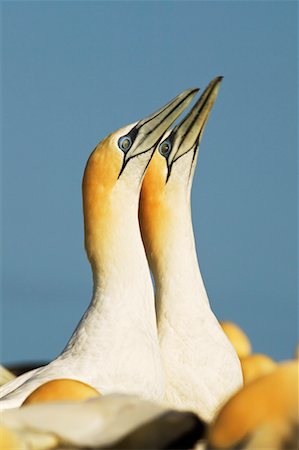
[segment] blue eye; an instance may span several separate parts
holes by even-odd
[[[132,144],[132,140],[131,140],[130,136],[122,136],[118,141],[118,145],[121,150],[125,153],[129,150]]]
[[[171,149],[171,144],[170,142],[166,140],[167,141],[162,142],[159,147],[159,151],[161,154],[161,155],[165,157],[168,156],[169,153]]]

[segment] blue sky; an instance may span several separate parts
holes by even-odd
[[[200,264],[212,307],[218,318],[237,322],[249,335],[255,352],[264,352],[279,360],[293,356],[297,338],[297,217],[296,212],[297,178],[297,5],[295,1],[152,1],[66,2],[2,2],[2,121],[3,137],[2,262],[3,268],[1,353],[3,362],[50,359],[62,350],[91,298],[92,282],[90,269],[84,251],[81,194],[81,180],[86,160],[98,141],[109,133],[152,112],[184,89],[195,86],[203,89],[214,76],[224,75],[221,90],[203,137],[192,194],[193,218]]]

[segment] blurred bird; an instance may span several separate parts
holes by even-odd
[[[211,82],[185,119],[170,132],[161,142],[151,161],[142,185],[139,212],[139,217],[143,241],[156,286],[156,304],[159,339],[166,376],[166,392],[165,399],[170,405],[183,409],[192,410],[208,421],[212,419],[219,408],[234,392],[242,386],[242,374],[238,357],[233,347],[224,333],[210,307],[198,264],[191,218],[190,197],[192,182],[198,154],[198,147],[210,112],[218,93],[221,76]]]
[[[210,449],[230,449],[234,448],[243,449],[269,449],[273,450],[284,449],[296,450],[298,443],[299,418],[298,413],[298,361],[292,361],[281,364],[269,374],[259,378],[247,385],[232,397],[220,411],[209,431],[208,441]]]
[[[69,379],[56,379],[47,382],[41,385],[30,394],[25,400],[21,406],[38,403],[43,403],[57,401],[78,401],[96,397],[100,396],[99,392],[92,387],[85,383],[81,382],[77,380]]]
[[[221,321],[220,324],[223,330],[231,342],[235,349],[239,357],[239,358],[246,357],[251,354],[252,349],[251,348],[251,344],[249,339],[242,329],[234,323],[229,321]]]
[[[271,372],[277,368],[277,363],[273,359],[266,355],[256,353],[258,354],[252,354],[245,357],[240,358],[243,376],[244,385],[250,383],[256,379],[267,374]]]
[[[0,403],[0,408],[10,408],[19,406],[32,391],[45,382],[59,378],[71,378],[88,384],[103,394],[115,392],[141,395],[149,399],[160,399],[164,391],[164,380],[158,343],[153,289],[147,262],[142,243],[138,221],[138,204],[141,185],[145,171],[157,144],[165,132],[188,105],[198,89],[189,89],[179,95],[156,113],[134,124],[125,127],[109,135],[94,150],[87,163],[83,179],[83,202],[86,251],[92,267],[94,285],[92,301],[63,352],[47,366],[36,369],[19,377],[3,386],[0,393],[3,397]]]
[[[0,386],[3,385],[12,380],[16,377],[15,376],[12,372],[7,369],[2,365],[0,365]]]
[[[233,322],[227,321],[223,321],[219,323],[234,347],[240,359],[243,377],[244,386],[245,385],[256,379],[273,371],[277,366],[276,362],[268,356],[263,354],[251,354],[252,350],[250,340],[241,328]]]
[[[108,449],[190,449],[206,432],[205,425],[195,414],[170,410],[156,403],[150,402],[134,396],[114,394],[79,402],[69,401],[64,401],[31,405],[4,411],[1,417],[0,434],[0,448],[4,450],[27,450],[66,449],[82,448]]]

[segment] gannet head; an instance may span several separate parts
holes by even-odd
[[[142,235],[148,259],[154,274],[167,249],[168,238],[172,244],[174,240],[174,233],[186,233],[186,223],[182,223],[186,216],[182,213],[187,209],[190,214],[190,193],[198,152],[198,147],[211,110],[217,96],[222,77],[216,77],[208,86],[186,117],[176,126],[165,134],[159,145],[150,163],[143,181],[140,198],[139,213],[139,218]]]
[[[190,89],[183,92],[159,110],[146,118],[118,130],[108,136],[97,145],[90,157],[86,166],[83,179],[83,201],[85,236],[85,245],[89,259],[93,263],[95,259],[106,258],[105,249],[108,252],[121,229],[125,235],[126,230],[130,225],[129,214],[134,221],[134,207],[136,218],[141,184],[145,171],[157,144],[167,129],[177,118],[188,105],[199,89]]]

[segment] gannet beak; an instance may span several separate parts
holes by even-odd
[[[174,162],[183,155],[192,150],[196,150],[201,139],[202,133],[218,93],[222,77],[218,77],[211,81],[199,99],[186,117],[173,129],[169,135],[159,146],[159,150],[162,155],[166,157],[168,169],[168,179],[170,174],[171,168]]]
[[[119,176],[121,174],[129,160],[136,156],[155,148],[163,135],[169,127],[179,116],[183,112],[199,89],[197,88],[192,88],[184,91],[159,110],[146,118],[141,120],[133,127],[129,133],[119,139],[120,147],[124,153],[123,165]],[[121,144],[125,142],[129,147],[127,151],[125,150]]]

